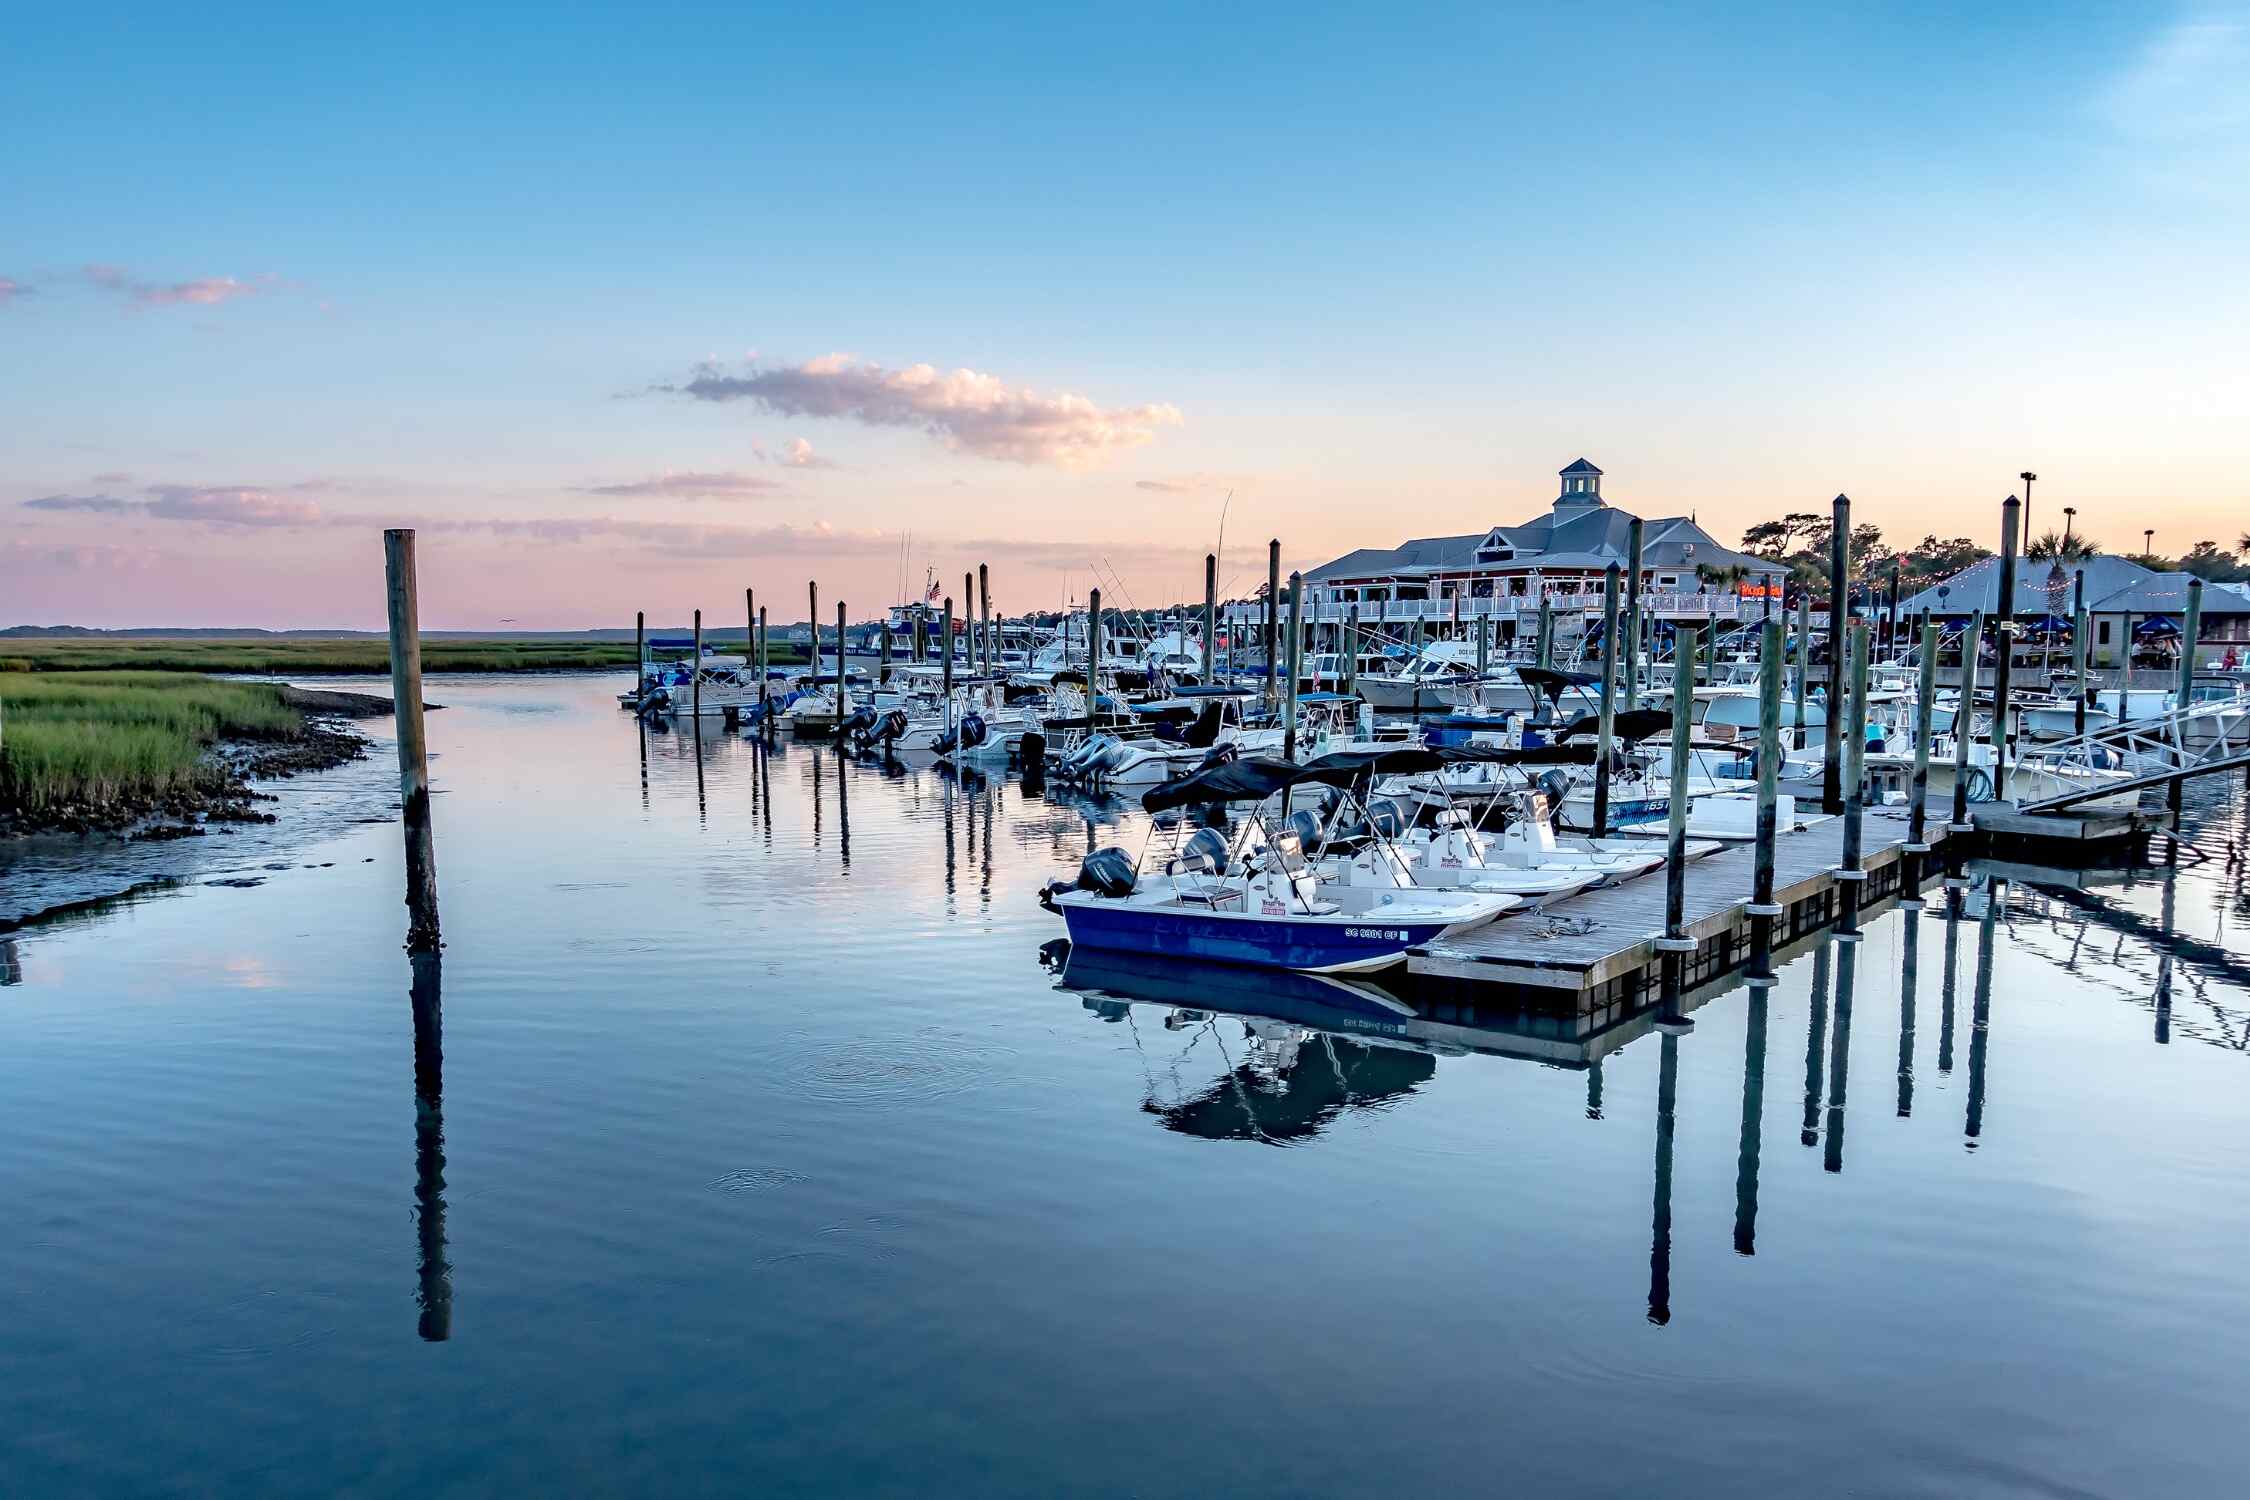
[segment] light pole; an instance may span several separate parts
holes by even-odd
[[[2144,547],[2143,558],[2153,557],[2153,529],[2144,529]]]
[[[2075,507],[2065,506],[2064,511],[2066,519],[2066,527],[2063,539],[2062,554],[2067,557],[2075,514]]]
[[[2037,477],[2032,471],[2022,471],[2019,475],[2024,487],[2023,494],[2023,506],[2021,550],[2027,553],[2032,539],[2030,498],[2032,485]]]

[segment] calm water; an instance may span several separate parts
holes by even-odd
[[[250,885],[192,884],[0,944],[0,1494],[523,1493],[1279,1495],[1485,1491],[1606,1494],[2236,1495],[2250,1398],[2241,1332],[2250,1292],[2250,960],[2240,801],[2212,798],[2177,866],[2068,893],[2011,885],[1985,916],[1887,913],[1854,950],[1827,943],[1796,958],[1770,996],[1717,995],[1676,1040],[1631,1020],[1598,1035],[1439,1008],[1387,1037],[1182,1016],[1175,1005],[1251,1003],[1213,975],[1048,973],[1040,950],[1062,930],[1033,894],[1099,838],[1137,840],[1137,817],[784,745],[764,761],[737,739],[641,738],[602,679],[448,681],[431,728],[446,939],[441,973],[409,968],[396,826],[334,828]],[[1321,1003],[1321,986],[1285,985],[1275,1008]]]

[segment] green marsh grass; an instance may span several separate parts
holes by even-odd
[[[289,739],[303,731],[303,716],[281,702],[277,688],[264,684],[227,682],[166,672],[88,672],[63,677],[0,672],[0,805],[35,812],[64,803],[109,804],[211,783],[219,777],[203,760],[204,751],[220,737]]]

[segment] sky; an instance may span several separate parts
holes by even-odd
[[[379,628],[384,526],[416,527],[426,628],[569,629],[739,615],[744,587],[799,620],[809,580],[859,618],[986,562],[998,609],[1050,608],[1099,584],[1143,606],[1201,596],[1201,558],[1224,541],[1221,585],[1246,595],[1273,537],[1294,569],[1351,549],[1531,519],[1581,454],[1606,470],[1605,497],[1644,516],[1693,514],[1719,538],[1843,493],[1897,545],[1934,533],[1996,545],[2000,502],[2034,469],[2033,530],[2062,519],[2119,550],[2233,541],[2250,523],[2250,9],[2143,5],[1131,7],[604,6],[154,7],[16,8],[0,87],[0,623]]]

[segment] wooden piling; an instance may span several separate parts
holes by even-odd
[[[1298,702],[1302,669],[1303,640],[1302,629],[1302,597],[1303,581],[1301,573],[1292,572],[1289,582],[1291,591],[1284,725],[1284,758],[1292,761],[1297,758]]]
[[[1478,616],[1476,623],[1477,637],[1477,675],[1480,680],[1484,679],[1489,672],[1491,617],[1487,614]]]
[[[1356,693],[1361,645],[1361,625],[1359,605],[1355,601],[1350,608],[1346,630],[1345,651],[1342,664],[1342,691],[1348,695]]]
[[[978,658],[976,589],[974,574],[965,571],[962,604],[964,647],[964,664],[969,675],[973,677],[980,675]]]
[[[757,636],[756,624],[757,616],[753,589],[745,587],[745,639],[743,651],[746,668],[755,669],[757,664],[756,650]]]
[[[1696,645],[1697,627],[1690,625],[1680,627],[1673,679],[1669,818],[1667,846],[1665,932],[1654,946],[1662,956],[1662,1021],[1687,1025],[1677,1012],[1685,958],[1695,950],[1695,941],[1686,935],[1684,925],[1686,843],[1689,806],[1688,783],[1691,754],[1693,691],[1689,673],[1677,669],[1680,654],[1691,658]]]
[[[2082,567],[2075,570],[2073,607],[2074,681],[2074,733],[2082,738],[2087,732],[2091,619],[2084,600],[2085,572]]]
[[[641,693],[644,665],[647,659],[646,648],[645,611],[636,611],[636,646],[634,662],[635,696],[637,701]]]
[[[988,565],[981,562],[978,566],[979,636],[982,651],[983,675],[990,676],[994,669],[994,656],[991,629],[989,592],[989,571]]]
[[[433,953],[442,946],[436,880],[419,644],[416,532],[411,529],[389,529],[384,532],[390,655],[405,854],[406,902],[410,915],[406,946],[410,953]]]
[[[1217,622],[1216,591],[1216,572],[1217,560],[1214,553],[1206,553],[1204,574],[1205,591],[1201,661],[1201,675],[1203,683],[1209,686],[1214,680],[1214,659]]]
[[[2180,673],[2175,708],[2183,713],[2190,707],[2202,608],[2203,579],[2191,575],[2188,584],[2187,598],[2182,626]],[[2176,819],[2182,811],[2184,778],[2176,777],[2169,783],[2167,793],[2168,809]]]
[[[850,709],[846,676],[846,638],[847,616],[845,601],[839,600],[836,607],[837,629],[837,682],[836,711],[839,730]]]
[[[953,657],[951,647],[953,620],[953,600],[949,596],[943,600],[941,626],[941,693],[949,726],[951,721],[953,688]]]
[[[892,628],[887,614],[880,626],[879,663],[879,683],[886,688],[889,684],[892,676],[893,643]]]
[[[1619,567],[1612,561],[1605,570],[1603,632],[1600,660],[1601,677],[1597,740],[1597,762],[1594,785],[1594,833],[1597,838],[1609,837],[1609,801],[1617,691],[1617,660],[1616,637],[1619,620]]]
[[[1917,692],[1914,769],[1911,780],[1906,872],[1902,883],[1909,898],[1920,890],[1921,857],[1930,852],[1926,809],[1936,683],[1937,626],[1925,616],[1921,629],[1919,670]]]
[[[1990,733],[1995,756],[1992,778],[1994,800],[2004,800],[2006,793],[2008,742],[2008,719],[2015,624],[2015,590],[2021,501],[2011,494],[2003,504],[2003,534],[1995,627],[1997,654],[1995,677],[1995,710]]]
[[[1802,751],[1807,744],[1806,714],[1807,684],[1810,661],[1810,620],[1809,597],[1801,592],[1798,600],[1795,645],[1795,672],[1792,693],[1793,716],[1792,735],[1792,748]]]
[[[1639,641],[1642,617],[1643,523],[1639,517],[1632,517],[1628,523],[1628,549],[1626,587],[1626,623],[1622,643],[1621,690],[1624,708],[1629,711],[1637,706]]]
[[[1862,861],[1868,676],[1872,642],[1868,624],[1856,621],[1847,633],[1849,690],[1848,711],[1844,728],[1844,802],[1841,864],[1835,875],[1839,882],[1840,927],[1848,934],[1856,935],[1861,883],[1866,879]]]
[[[1771,961],[1775,924],[1783,910],[1774,900],[1778,827],[1778,775],[1781,761],[1780,710],[1784,652],[1780,622],[1768,618],[1761,627],[1755,859],[1752,900],[1746,910],[1752,921],[1752,947],[1747,974],[1751,983],[1770,983],[1774,978]]]
[[[1982,616],[1981,611],[1972,611],[1963,635],[1959,695],[1953,727],[1955,780],[1949,834],[1973,832],[1967,812],[1969,749],[1974,736],[1973,715],[1981,648]],[[1957,849],[1958,841],[1949,840]]]
[[[1848,577],[1850,526],[1850,500],[1841,493],[1833,500],[1829,574],[1831,601],[1829,639],[1829,668],[1822,783],[1822,812],[1837,816],[1843,812],[1841,746],[1842,663],[1848,618]]]
[[[761,711],[761,730],[770,735],[771,729],[770,682],[770,630],[766,610],[762,607],[757,611],[756,624],[757,644],[755,657],[759,678],[759,700]]]
[[[1099,679],[1102,656],[1102,592],[1098,587],[1089,592],[1087,698],[1090,728],[1096,715],[1099,698]]]
[[[701,692],[703,673],[703,640],[700,608],[693,611],[693,652],[691,672],[691,711],[699,729],[700,725]]]
[[[1537,649],[1537,665],[1543,669],[1552,669],[1554,636],[1554,625],[1552,599],[1544,590],[1543,582],[1540,603]]]
[[[818,693],[821,686],[821,654],[819,644],[819,617],[817,582],[808,582],[809,616],[809,640],[808,661],[811,680],[810,685],[813,692]]]
[[[1263,642],[1264,652],[1264,705],[1269,712],[1276,707],[1276,657],[1277,647],[1280,544],[1277,538],[1269,541],[1269,573],[1265,604]]]

